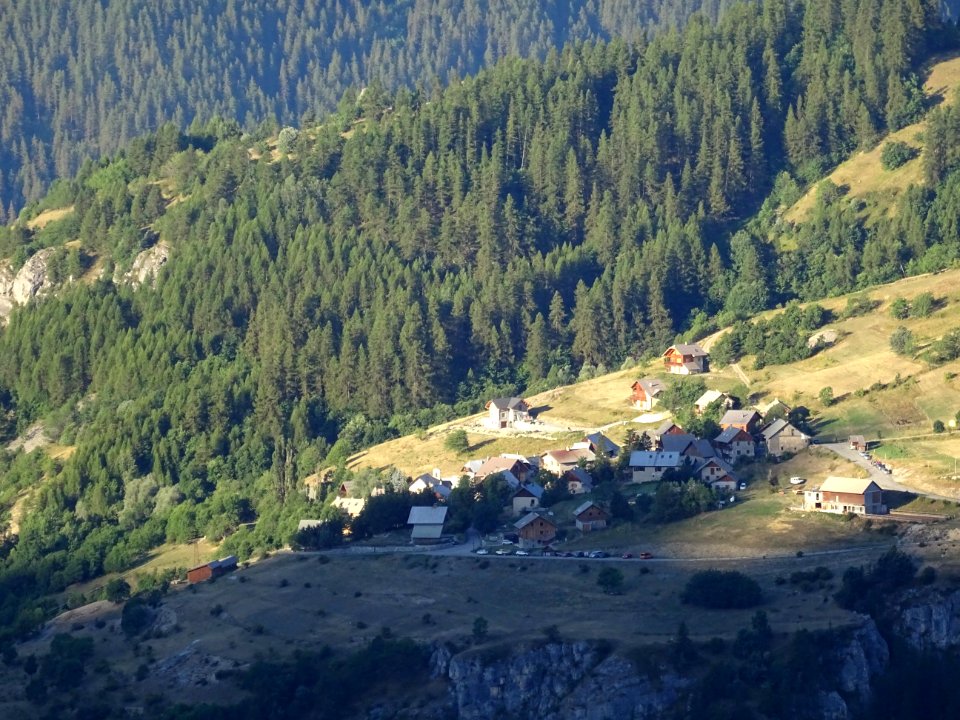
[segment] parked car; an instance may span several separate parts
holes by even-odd
[[[511,550],[500,548],[495,551],[495,554],[503,556],[505,555],[509,555],[511,554]]]
[[[639,554],[639,558],[645,560],[650,559],[654,558],[653,557],[652,553],[648,552],[642,552]]]
[[[530,554],[529,552],[525,550],[520,549],[515,552],[515,555],[520,556],[529,556]]]
[[[489,550],[485,548],[479,548],[476,552],[477,555],[487,555],[489,554]]]
[[[630,553],[623,553],[621,556],[622,559],[632,559],[633,557],[634,556]]]
[[[738,486],[739,490],[743,491],[747,489],[747,483],[743,481],[741,481]]]
[[[800,485],[805,483],[807,479],[797,476],[793,476],[795,477],[791,477],[789,481],[791,485]]]

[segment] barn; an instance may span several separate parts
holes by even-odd
[[[877,483],[869,479],[861,479],[830,476],[817,488],[812,488],[804,491],[804,509],[839,514],[885,514],[887,509],[882,502],[882,490]]]
[[[189,583],[193,584],[205,581],[212,578],[218,577],[236,569],[238,564],[238,558],[233,555],[195,567],[187,571],[187,579]]]

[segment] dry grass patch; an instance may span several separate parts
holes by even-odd
[[[521,435],[501,437],[468,431],[470,449],[466,454],[460,455],[446,448],[444,443],[451,430],[458,427],[448,425],[442,430],[431,429],[422,440],[417,435],[409,435],[374,446],[351,457],[347,467],[354,470],[366,468],[385,469],[392,466],[413,477],[439,468],[444,476],[458,475],[464,463],[473,458],[482,458],[508,453],[527,455],[537,455],[552,449],[563,448],[582,437],[582,433],[546,433],[541,437]]]
[[[837,185],[849,187],[849,195],[861,197],[871,194],[882,194],[888,201],[888,212],[894,209],[896,199],[909,187],[923,182],[922,159],[919,155],[894,171],[884,171],[880,161],[883,146],[888,142],[898,141],[918,149],[922,147],[917,138],[925,129],[927,124],[925,120],[893,132],[871,150],[858,153],[837,167],[827,178]],[[927,97],[941,97],[946,104],[954,103],[960,82],[960,57],[955,57],[933,64],[924,87]],[[816,184],[783,215],[790,222],[803,222],[816,202],[817,189]]]
[[[544,640],[544,627],[555,625],[564,639],[610,638],[620,648],[669,641],[681,621],[686,622],[694,639],[733,638],[738,630],[749,625],[753,610],[712,612],[681,605],[679,595],[691,574],[713,563],[618,562],[626,581],[623,595],[605,596],[597,585],[598,561],[524,560],[517,558],[450,558],[423,556],[352,557],[340,555],[321,565],[316,556],[281,555],[213,582],[173,592],[162,605],[180,630],[141,643],[139,656],[134,654],[134,644],[114,628],[118,619],[117,607],[102,602],[85,610],[75,635],[94,637],[98,657],[107,657],[115,671],[131,673],[143,662],[146,644],[155,660],[145,680],[123,688],[138,699],[157,693],[180,702],[237,702],[237,689],[229,678],[202,684],[177,682],[186,662],[164,673],[164,660],[193,653],[201,661],[216,659],[222,667],[242,667],[259,656],[286,656],[297,650],[315,650],[323,644],[345,651],[358,648],[388,626],[394,634],[427,643],[451,639],[466,647],[475,617],[489,620],[490,645]],[[798,593],[773,581],[781,573],[830,563],[838,577],[851,558],[820,559],[791,558],[775,564],[747,561],[735,565],[761,582],[773,630],[788,631],[799,627],[824,628],[856,622],[856,617],[824,601],[819,593]],[[91,672],[81,694],[102,694],[108,678]],[[21,656],[45,650],[51,634],[21,646]],[[60,631],[68,631],[81,616],[75,613],[59,622]]]
[[[42,229],[47,225],[51,223],[65,218],[75,211],[73,205],[67,207],[43,211],[35,217],[26,223],[27,227],[33,230],[38,230]]]

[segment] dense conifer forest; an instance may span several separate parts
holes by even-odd
[[[172,120],[182,130],[195,120],[205,121],[218,114],[252,128],[267,120],[297,125],[334,109],[348,88],[371,86],[371,92],[393,91],[402,86],[435,89],[507,56],[541,57],[568,42],[634,38],[647,29],[680,24],[693,12],[703,10],[713,18],[730,0],[550,0],[543,2],[468,0],[338,0],[224,1],[197,3],[180,0],[92,0],[44,2],[13,0],[0,13],[0,78],[0,220],[11,220],[25,201],[38,199],[53,178],[74,175],[83,159],[117,151],[134,137]]]
[[[60,277],[89,275],[48,299],[15,311],[0,335],[0,440],[7,440],[39,419],[74,455],[57,460],[36,455],[0,456],[0,500],[7,505],[25,486],[36,488],[18,537],[0,545],[0,633],[28,630],[49,611],[36,597],[131,564],[164,540],[185,542],[204,534],[243,556],[288,542],[305,505],[297,480],[374,442],[476,409],[489,394],[544,388],[660,350],[681,332],[690,337],[793,298],[816,298],[948,264],[959,257],[960,112],[934,110],[926,163],[929,183],[910,192],[893,216],[867,225],[839,189],[823,186],[810,220],[794,231],[777,212],[831,164],[926,113],[920,89],[922,62],[957,39],[934,0],[847,0],[809,3],[769,0],[730,7],[718,22],[696,15],[683,30],[625,40],[576,42],[541,59],[508,58],[450,87],[371,91],[344,99],[337,112],[295,132],[265,125],[249,135],[231,118],[193,124],[186,134],[174,122],[134,141],[110,159],[86,164],[23,214],[73,205],[68,216],[33,231],[23,222],[0,231],[0,254],[18,266],[41,247],[55,247],[51,262]],[[160,241],[173,253],[155,288],[112,283],[141,249]],[[795,236],[797,250],[778,250],[771,237]],[[250,111],[274,113],[269,102]]]

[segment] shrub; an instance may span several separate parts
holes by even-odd
[[[619,569],[609,566],[605,566],[598,574],[597,584],[599,585],[605,594],[613,595],[622,593],[624,581],[623,573]]]
[[[153,619],[153,613],[147,605],[141,598],[138,597],[131,600],[124,606],[121,617],[121,628],[126,635],[130,637],[136,636],[148,627]]]
[[[108,601],[118,604],[126,600],[130,597],[131,588],[125,579],[119,577],[113,579],[108,582],[105,588],[105,596]]]
[[[889,341],[891,349],[897,354],[902,355],[911,355],[914,350],[914,340],[913,333],[905,327],[899,326],[891,335]]]
[[[445,448],[458,454],[463,454],[467,452],[470,446],[468,437],[466,431],[462,429],[457,429],[449,434],[444,441]]]
[[[944,422],[938,419],[934,421],[932,426],[933,432],[939,434],[945,432],[945,427]]]
[[[900,141],[890,141],[885,144],[881,152],[881,164],[884,169],[889,171],[900,167],[917,155],[917,150]]]
[[[834,401],[833,388],[828,386],[821,389],[819,393],[819,400],[826,408],[832,405]]]
[[[763,601],[762,591],[758,583],[750,577],[737,571],[728,571],[708,570],[695,573],[690,579],[681,595],[683,603],[711,609],[740,609],[754,607]]]
[[[890,309],[890,313],[893,318],[902,320],[908,318],[910,314],[910,307],[908,302],[902,297],[897,297],[891,304]]]
[[[914,298],[911,304],[910,311],[910,316],[921,318],[928,317],[933,311],[935,304],[934,297],[930,292],[920,294]]]
[[[482,617],[476,617],[473,623],[472,630],[473,639],[477,642],[483,641],[488,635],[489,625],[487,620]]]

